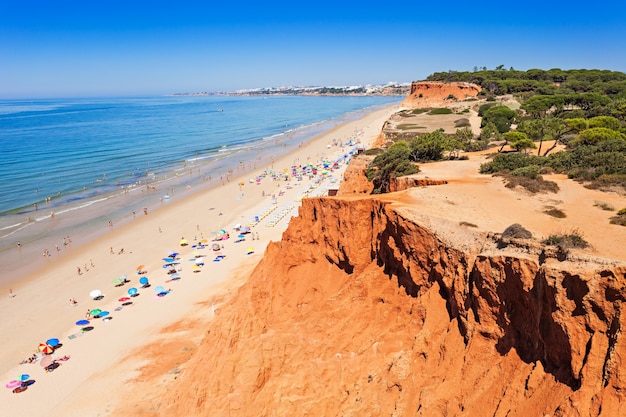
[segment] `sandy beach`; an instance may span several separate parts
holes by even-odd
[[[261,258],[268,242],[280,240],[291,216],[295,216],[301,197],[324,195],[333,178],[338,182],[346,165],[342,165],[329,176],[319,175],[313,179],[275,181],[267,177],[258,182],[251,180],[269,167],[264,167],[207,192],[198,193],[188,190],[189,196],[147,214],[138,213],[135,219],[122,226],[114,226],[103,237],[82,246],[75,245],[52,264],[2,290],[4,297],[0,298],[1,332],[7,339],[0,357],[0,373],[4,385],[27,374],[28,388],[17,394],[6,388],[1,391],[2,416],[104,416],[116,406],[116,392],[123,392],[124,385],[141,364],[126,360],[129,353],[147,346],[159,337],[159,331],[201,307],[203,319],[209,319],[219,307],[219,295],[238,286]],[[274,163],[275,172],[296,165],[315,164],[323,159],[336,160],[351,148],[337,143],[357,140],[368,146],[374,141],[384,123],[398,107],[393,105],[372,112],[358,120],[339,125]],[[40,365],[41,355],[32,363],[19,364],[36,353],[39,344],[52,338],[59,339],[59,346],[51,356],[55,359],[70,357],[50,373]],[[162,266],[169,251],[180,252],[177,268],[180,279],[174,280]],[[79,326],[75,322],[88,318],[88,309],[108,310],[109,316],[90,319],[89,325]],[[223,229],[230,233],[230,239],[218,242],[224,247],[216,252],[210,248],[216,233]],[[233,228],[238,224],[253,226],[244,241],[236,242],[238,234]],[[192,246],[204,239],[208,240],[207,248],[196,251]],[[197,254],[205,262],[198,272],[193,271]],[[125,274],[129,283],[118,286],[112,281]],[[138,281],[142,277],[148,277],[151,287],[142,289]],[[105,296],[99,300],[93,300],[89,293],[97,289]],[[158,297],[155,289],[158,285],[171,292]],[[127,293],[130,287],[137,288],[140,295],[130,298]],[[139,264],[147,274],[140,275],[136,272]],[[190,245],[179,246],[183,237]],[[259,215],[258,225],[251,221]],[[225,256],[216,262],[218,254]]]

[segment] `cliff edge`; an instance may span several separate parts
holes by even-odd
[[[272,243],[248,282],[221,308],[194,356],[160,401],[156,415],[227,415],[248,416],[271,415],[355,415],[434,416],[440,415],[505,416],[539,415],[574,416],[622,415],[626,410],[626,377],[622,370],[626,341],[620,334],[626,320],[620,311],[626,298],[625,282],[626,267],[589,263],[583,268],[573,262],[547,262],[537,254],[498,249],[482,232],[465,231],[468,244],[458,248],[411,218],[410,207],[388,200],[349,197],[306,199],[280,242]]]

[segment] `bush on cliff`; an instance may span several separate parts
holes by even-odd
[[[503,231],[502,236],[504,238],[527,239],[532,238],[532,233],[518,223],[514,223],[508,227]]]
[[[585,248],[589,246],[588,242],[584,239],[581,233],[577,230],[574,230],[568,234],[555,234],[551,235],[542,242],[543,244],[551,246],[556,246],[561,249],[578,248]]]
[[[411,151],[408,144],[402,140],[392,145],[383,153],[375,157],[366,171],[367,178],[374,183],[374,194],[389,192],[392,179],[403,176],[414,174],[419,172],[419,167],[411,162]]]

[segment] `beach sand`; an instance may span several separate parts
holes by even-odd
[[[163,208],[144,214],[138,212],[135,219],[122,226],[114,226],[103,236],[80,247],[76,244],[55,262],[11,285],[12,295],[6,287],[0,300],[0,332],[6,339],[0,355],[0,373],[3,385],[25,373],[33,383],[23,392],[16,394],[4,387],[0,392],[0,416],[105,416],[118,406],[119,395],[143,364],[131,354],[149,348],[160,339],[161,330],[187,317],[190,321],[211,319],[219,305],[219,298],[241,284],[261,258],[269,241],[279,241],[290,217],[296,215],[299,201],[308,189],[313,196],[322,194],[331,183],[329,179],[312,190],[313,180],[274,181],[267,177],[258,184],[249,180],[269,167],[262,167],[255,172],[206,192],[198,193],[188,190],[189,196],[178,201],[166,202]],[[369,113],[360,119],[340,125],[306,143],[296,151],[274,162],[274,170],[317,162],[324,158],[335,160],[349,149],[331,145],[335,140],[347,142],[351,137],[369,146],[376,138],[385,122],[399,107],[392,105]],[[71,358],[50,373],[45,372],[39,362],[19,364],[37,350],[38,344],[57,337],[61,345],[52,356],[57,359],[66,355]],[[180,252],[180,280],[172,281],[161,265],[169,250]],[[276,209],[255,226],[244,241],[236,243],[238,232],[232,230],[235,224],[245,224],[271,207]],[[226,229],[232,238],[222,242],[224,259],[214,263],[215,254],[210,248],[215,231]],[[95,308],[109,311],[108,319],[91,319],[92,331],[83,331],[75,322],[85,318],[87,311]],[[191,246],[203,238],[209,241],[207,249],[201,250],[205,264],[198,273],[192,271],[194,250]],[[143,264],[152,287],[141,289],[136,267]],[[131,299],[132,304],[124,306],[120,300],[132,286],[138,288],[140,295]],[[122,275],[127,275],[130,283],[116,287],[112,281]],[[101,290],[105,298],[95,301],[88,295],[95,289]],[[284,208],[286,215],[273,226],[267,224]],[[162,297],[156,296],[155,287],[160,285],[171,292]],[[331,175],[339,181],[345,168],[344,164]],[[189,246],[179,246],[181,238],[188,239]],[[166,352],[162,354],[174,357],[182,352]],[[255,248],[252,254],[247,253],[247,247]],[[188,337],[182,328],[179,337]],[[78,304],[72,305],[69,299],[75,299]]]

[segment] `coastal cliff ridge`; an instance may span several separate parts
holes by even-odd
[[[280,241],[270,243],[263,259],[241,287],[221,299],[214,318],[203,324],[182,322],[167,330],[173,334],[188,333],[188,340],[171,341],[167,348],[169,360],[145,367],[135,381],[133,395],[123,402],[125,416],[276,415],[511,416],[534,415],[569,416],[608,416],[625,414],[626,377],[622,371],[626,347],[621,331],[626,319],[621,313],[626,296],[626,255],[616,242],[626,242],[626,229],[609,224],[609,215],[596,207],[598,200],[617,207],[626,206],[624,196],[587,189],[561,175],[548,176],[560,185],[559,193],[533,195],[503,186],[502,179],[478,174],[478,167],[488,156],[478,152],[465,161],[448,161],[420,165],[421,172],[398,184],[394,193],[372,196],[358,169],[348,171],[339,196],[305,199]],[[592,246],[588,249],[571,249],[564,254],[540,242],[548,235],[576,229]],[[514,222],[523,225],[533,236],[528,239],[503,239],[502,232]],[[560,220],[545,214],[546,207],[557,207],[568,215]],[[163,349],[146,352],[147,362],[163,354]]]

